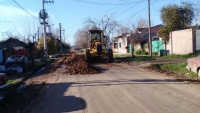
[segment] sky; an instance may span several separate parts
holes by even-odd
[[[48,1],[54,1],[54,3],[45,3],[45,8],[49,15],[48,22],[52,27],[51,29],[54,30],[59,28],[59,23],[61,23],[63,31],[65,29],[65,40],[63,39],[66,43],[70,43],[70,45],[74,45],[74,36],[77,30],[82,28],[84,24],[83,25],[84,21],[89,17],[92,19],[97,19],[97,20],[102,18],[106,15],[111,16],[109,15],[114,15],[113,18],[122,23],[127,23],[130,19],[137,20],[141,18],[144,19],[148,19],[148,0],[45,0]],[[42,31],[42,28],[40,24],[40,20],[38,16],[39,11],[42,9],[42,0],[0,0],[0,40],[5,40],[7,36],[11,34],[21,36],[21,37],[26,36],[27,32],[36,33],[38,28]],[[160,10],[163,6],[167,6],[169,4],[179,4],[184,0],[150,0],[151,18],[151,26],[156,26],[154,25],[162,24],[160,17]],[[188,0],[195,4],[199,4],[198,1],[200,0]]]

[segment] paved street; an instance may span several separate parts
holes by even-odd
[[[200,113],[200,85],[196,84],[190,84],[186,82],[181,82],[169,77],[155,73],[149,72],[140,68],[127,65],[117,64],[122,66],[121,67],[117,66],[103,69],[103,73],[92,75],[67,75],[61,74],[62,68],[59,69],[51,75],[56,75],[49,78],[48,82],[43,89],[43,94],[33,105],[28,112],[35,113],[63,113],[67,112],[74,113]]]

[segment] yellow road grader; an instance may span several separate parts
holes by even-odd
[[[96,58],[94,57],[99,57],[106,58],[108,63],[114,62],[113,61],[113,52],[112,47],[111,45],[107,43],[106,39],[103,33],[103,30],[89,30],[88,33],[88,46],[85,50],[85,60],[88,61],[92,61],[90,60]]]

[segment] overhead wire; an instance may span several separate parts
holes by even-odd
[[[113,8],[108,10],[108,11],[102,13],[94,17],[97,17],[101,15],[109,12],[121,6],[124,6],[124,4],[126,8],[127,6],[132,5],[131,7],[130,7],[124,11],[119,14],[113,17],[117,17],[122,14],[123,14],[131,9],[140,3],[145,1],[146,0],[142,0],[138,2],[133,2],[135,3],[131,2],[130,4],[130,1],[125,1],[124,3],[120,4],[113,4],[105,3],[93,2],[82,0],[84,1],[79,0],[75,0],[75,1],[87,3],[91,4],[104,5],[117,5],[117,6]],[[134,16],[139,13],[146,9],[146,7],[144,8],[133,15],[131,16]],[[76,27],[76,26],[81,24],[82,23],[77,23],[79,24],[74,25],[67,27],[68,29],[70,27],[70,30],[72,27]],[[123,7],[119,9],[114,11],[115,12],[123,8],[125,8]],[[134,4],[133,6],[132,4]]]
[[[40,19],[36,17],[29,12],[25,9],[18,3],[14,0],[12,1],[16,4],[23,10],[30,15],[36,19]]]
[[[146,0],[142,0],[138,2],[132,6],[121,13],[115,16],[116,17],[126,12],[134,7],[140,3]]]
[[[18,6],[9,0],[6,0],[9,2],[16,7]]]
[[[134,4],[133,2],[130,4],[126,4],[130,2],[131,1],[126,1],[121,4],[117,6],[102,13],[94,17],[94,18],[100,16],[113,10],[119,7],[123,6],[125,7],[123,7],[112,12],[112,13],[117,12],[117,11],[122,9],[123,8],[133,4],[135,5],[132,6],[128,9],[119,14],[119,15],[115,16],[116,17],[122,14],[129,10],[140,3],[146,0],[142,0],[138,2],[134,2]],[[70,26],[70,28],[75,27],[78,25],[82,24],[80,23],[77,24],[72,26]],[[68,26],[68,28],[69,28],[69,27]]]
[[[94,18],[100,16],[113,10],[117,8],[126,4],[127,2],[128,1],[122,3],[122,4],[108,10],[102,13],[95,16],[94,17]],[[68,28],[73,29],[73,27],[76,27],[76,26],[81,24],[83,23],[79,23],[75,24],[71,26],[67,27],[68,30]],[[77,28],[74,28],[75,29]]]
[[[128,18],[133,18],[136,15],[149,7],[147,6],[130,16]],[[158,1],[158,0],[155,0],[153,3],[151,3],[151,5],[154,4],[156,1]],[[125,20],[125,18],[120,21],[124,21]],[[126,19],[127,19],[127,18]]]
[[[106,3],[94,2],[83,0],[74,0],[74,1],[86,3],[92,4],[103,5],[124,5],[122,4],[118,4]]]
[[[124,6],[124,7],[121,8],[111,13],[113,13],[123,8],[128,6],[127,5],[130,5],[134,3],[128,4],[128,2],[130,2],[130,1],[125,1],[125,2],[123,2],[123,3],[100,14],[98,14],[98,15],[94,16],[94,18],[98,17],[104,14],[109,12],[121,6]],[[71,29],[72,27],[76,27],[78,25],[82,24],[82,23],[77,23],[77,24],[67,27],[68,28],[70,27]],[[138,3],[138,2],[135,2]],[[125,5],[125,6],[124,5]]]
[[[57,22],[58,24],[59,22],[59,20],[57,12],[54,6],[55,5],[51,5],[53,12],[54,13],[56,18],[55,18]]]

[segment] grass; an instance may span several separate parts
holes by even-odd
[[[120,60],[125,61],[129,60],[127,61],[146,61],[153,60],[157,58],[159,59],[159,58],[163,59],[161,58],[166,59],[185,59],[195,57],[198,55],[194,54],[190,53],[190,54],[181,55],[177,54],[174,54],[166,56],[153,56],[151,57],[147,55],[138,55],[133,58],[131,54],[113,54],[113,56],[114,58]]]
[[[163,64],[151,64],[151,67],[155,69],[159,69],[164,71],[171,72],[178,74],[185,75],[192,77],[198,77],[197,73],[195,73],[187,69],[186,70],[187,63],[167,63]]]
[[[180,58],[185,59],[195,57],[198,55],[191,53],[188,54],[182,55],[178,54],[174,54],[166,56],[161,56],[164,58]]]
[[[50,62],[53,60],[49,58],[42,58],[41,61],[43,62],[47,62],[45,63]]]
[[[12,83],[12,85],[17,84],[20,82],[17,80],[8,80],[6,83],[11,85]]]
[[[143,61],[147,61],[155,59],[149,56],[136,56],[132,57],[132,55],[128,54],[126,55],[121,56],[119,55],[114,55],[114,58],[118,60],[125,61],[139,61],[137,62]]]

